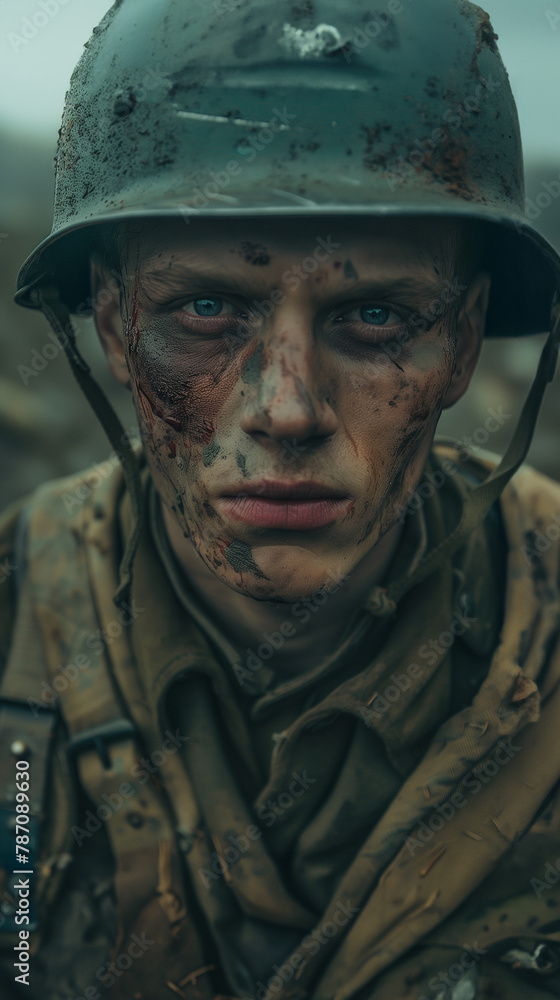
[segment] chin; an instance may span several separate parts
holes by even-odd
[[[290,604],[315,597],[319,602],[325,593],[335,588],[349,570],[343,568],[341,558],[323,558],[309,551],[297,548],[294,552],[284,546],[266,546],[254,550],[254,557],[263,576],[258,577],[250,573],[236,574],[233,581],[230,577],[224,582],[237,591],[256,600],[285,604]]]

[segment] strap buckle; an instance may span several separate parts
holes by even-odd
[[[74,757],[85,750],[93,748],[98,752],[103,767],[107,770],[111,768],[111,762],[107,748],[110,744],[126,737],[131,738],[137,735],[134,725],[128,720],[123,718],[84,730],[70,738],[66,750],[69,757]]]

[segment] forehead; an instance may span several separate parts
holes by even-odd
[[[365,266],[369,264],[399,267],[406,270],[446,270],[464,244],[464,224],[461,220],[414,217],[378,219],[319,216],[312,218],[261,217],[257,218],[187,219],[146,220],[123,229],[119,240],[121,252],[141,266],[148,268],[179,260],[234,269],[246,265],[253,268],[264,269],[303,259],[319,248],[321,260],[352,260]]]

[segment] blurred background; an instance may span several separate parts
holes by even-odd
[[[108,457],[111,448],[70,373],[64,354],[53,347],[45,353],[55,355],[38,374],[28,375],[31,364],[50,342],[48,325],[42,317],[12,304],[18,268],[34,247],[50,230],[56,140],[67,86],[85,40],[111,5],[110,0],[50,0],[48,22],[23,43],[14,41],[26,17],[32,17],[40,7],[39,0],[0,0],[1,49],[0,108],[0,510],[45,480],[71,472]],[[560,168],[560,0],[489,0],[482,4],[491,16],[517,103],[525,152],[527,194],[533,201],[545,182],[559,179]],[[501,454],[507,444],[537,364],[543,337],[487,344],[473,384],[465,399],[443,416],[438,432],[461,441],[483,426],[490,406],[510,416],[484,446]],[[560,480],[560,451],[556,434],[560,415],[560,380],[558,376],[548,391],[530,455],[531,464]],[[129,394],[112,382],[90,321],[81,321],[80,344],[98,379],[119,412],[126,431],[136,424]],[[560,248],[560,200],[556,198],[534,223],[550,241]]]

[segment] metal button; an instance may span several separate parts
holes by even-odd
[[[526,969],[546,975],[556,972],[559,964],[558,958],[554,950],[546,942],[542,942],[536,946],[532,954],[520,948],[515,948],[501,956],[501,960],[518,968]]]
[[[17,758],[21,758],[27,751],[27,745],[23,741],[19,740],[14,740],[10,746],[10,751],[13,756]]]

